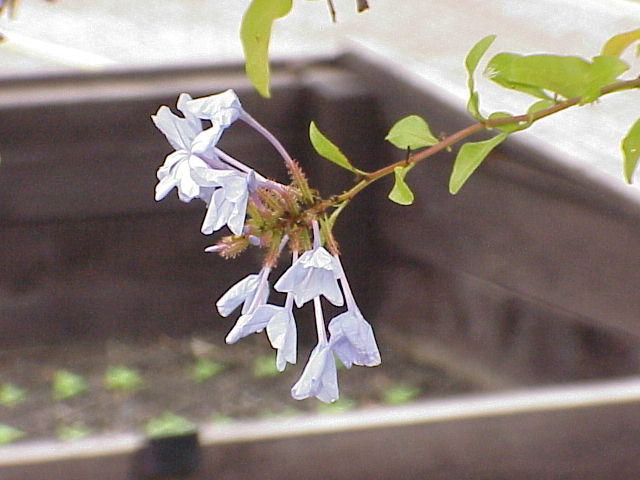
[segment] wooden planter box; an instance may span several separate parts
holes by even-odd
[[[450,197],[445,186],[452,157],[438,156],[413,171],[409,181],[416,195],[416,205],[405,209],[385,200],[390,184],[378,185],[343,214],[337,233],[359,300],[375,328],[387,325],[445,352],[461,366],[489,373],[515,387],[503,392],[429,401],[403,407],[351,412],[342,415],[200,427],[199,467],[190,478],[324,478],[536,479],[631,478],[640,466],[640,380],[634,377],[638,370],[640,337],[637,254],[640,244],[640,208],[605,181],[571,171],[560,159],[541,155],[514,138],[492,156],[457,197]],[[307,123],[313,118],[359,167],[372,170],[396,154],[382,142],[387,126],[404,115],[418,113],[429,119],[433,132],[451,132],[467,123],[457,100],[392,68],[381,59],[350,55],[322,63],[283,65],[274,74],[274,98],[268,102],[255,97],[237,68],[193,68],[0,81],[0,238],[0,348],[118,336],[136,338],[150,331],[179,335],[211,324],[213,292],[221,292],[237,278],[237,271],[253,271],[257,262],[249,255],[227,270],[212,262],[202,263],[202,249],[211,242],[198,233],[202,209],[170,200],[153,202],[154,172],[168,148],[148,117],[161,104],[173,105],[182,90],[198,96],[235,87],[248,111],[265,122],[303,163],[316,187],[326,194],[346,188],[350,177],[312,154],[306,141]],[[68,444],[31,442],[0,448],[0,479],[126,479],[138,468],[143,438],[133,435],[90,439]],[[229,131],[229,149],[254,153],[257,168],[267,175],[283,177],[284,171],[259,138]]]

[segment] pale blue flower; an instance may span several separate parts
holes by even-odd
[[[258,274],[250,274],[229,288],[219,299],[215,304],[221,316],[226,317],[230,315],[234,310],[242,304],[242,314],[248,313],[253,303],[258,305],[266,303],[269,292],[268,284],[264,278],[269,275],[264,269]]]
[[[203,119],[210,120],[214,126],[225,128],[229,126],[239,118],[243,112],[239,99],[233,90],[229,89],[221,93],[188,101],[186,107],[189,112],[198,118]]]
[[[200,186],[211,188],[209,198],[203,198],[209,205],[201,229],[202,234],[210,234],[227,225],[236,236],[242,234],[246,215],[247,202],[251,185],[255,183],[255,176],[252,170],[248,175],[232,170],[217,170],[205,168],[199,168],[194,171],[194,175]]]
[[[241,315],[234,326],[228,334],[225,340],[227,344],[232,344],[236,342],[240,339],[254,333],[258,333],[265,329],[269,323],[282,307],[266,304],[261,304],[254,311]]]
[[[187,202],[199,196],[201,187],[192,179],[190,162],[206,166],[202,160],[192,155],[191,148],[194,141],[202,132],[202,125],[199,119],[186,110],[186,104],[191,98],[188,94],[184,93],[178,97],[177,108],[184,114],[183,118],[172,113],[168,106],[161,106],[155,115],[151,117],[154,123],[162,132],[176,151],[166,157],[164,164],[158,169],[157,176],[159,181],[155,190],[155,197],[157,201],[163,199],[176,186],[180,200]]]
[[[337,371],[332,351],[328,343],[324,342],[320,342],[314,349],[311,354],[308,362],[301,376],[295,385],[291,388],[291,394],[293,398],[299,400],[311,397],[316,397],[320,400],[326,403],[336,401],[339,397],[337,378]]]
[[[364,366],[375,366],[381,363],[380,355],[371,325],[366,321],[357,307],[345,312],[333,318],[330,322],[328,328],[330,335],[329,343],[334,353],[347,368],[351,368],[352,364]]]
[[[285,307],[276,307],[275,312],[267,324],[266,329],[269,340],[273,348],[277,349],[276,362],[276,366],[279,371],[284,371],[287,362],[295,365],[297,358],[297,332],[295,320],[292,309],[293,303],[291,294],[288,294]]]
[[[300,307],[308,301],[322,295],[335,306],[342,306],[344,301],[337,279],[339,278],[340,266],[327,250],[323,247],[317,246],[316,248],[304,252],[279,279],[273,288],[281,292],[292,292],[297,306]]]

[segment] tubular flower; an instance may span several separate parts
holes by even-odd
[[[286,363],[295,364],[297,360],[297,332],[295,320],[293,313],[293,299],[292,294],[288,294],[284,307],[276,307],[277,310],[266,325],[266,329],[269,340],[273,348],[277,349],[276,362],[276,366],[279,371],[285,371]]]
[[[346,368],[350,368],[353,364],[364,366],[375,366],[381,363],[380,355],[378,349],[371,325],[365,320],[358,308],[351,310],[351,309],[333,318],[329,324],[328,329],[330,333],[330,344],[333,351]]]
[[[216,170],[204,168],[197,168],[194,175],[200,185],[209,188],[210,193],[207,197],[203,198],[208,205],[207,211],[201,229],[202,234],[210,234],[227,225],[235,235],[241,235],[245,219],[250,182],[255,182],[255,175],[251,172],[247,175],[231,170]]]
[[[279,292],[292,292],[294,296],[296,305],[300,307],[313,298],[322,295],[335,306],[342,306],[344,302],[338,283],[339,265],[327,250],[319,246],[303,253],[279,279],[273,287]]]
[[[339,397],[337,378],[337,370],[331,348],[327,342],[320,342],[313,350],[301,376],[291,390],[291,394],[293,398],[299,400],[311,397],[316,397],[320,400],[327,403],[336,401]]]
[[[268,287],[267,278],[269,273],[267,269],[262,269],[259,274],[252,274],[247,276],[228,289],[219,299],[215,304],[221,316],[226,317],[230,315],[238,306],[243,305],[242,314],[249,312],[253,304],[259,305],[265,303],[268,296]]]

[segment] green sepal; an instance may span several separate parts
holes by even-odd
[[[404,179],[406,175],[414,165],[404,167],[400,166],[394,168],[394,185],[388,196],[391,201],[404,206],[413,204],[414,199],[414,194],[406,183]]]
[[[478,120],[483,121],[484,119],[479,111],[479,98],[478,94],[475,90],[474,78],[474,74],[480,60],[495,39],[497,35],[489,35],[477,42],[470,50],[465,58],[464,64],[467,72],[467,85],[469,97],[467,104],[467,110],[472,116]]]
[[[360,174],[364,172],[352,166],[347,157],[342,153],[340,149],[321,133],[313,121],[311,121],[309,129],[309,137],[313,147],[319,155],[341,167],[352,172]]]
[[[468,142],[461,146],[455,160],[449,182],[449,190],[451,194],[456,194],[491,151],[507,137],[508,133],[501,133],[488,140],[477,142]]]
[[[640,157],[640,117],[632,126],[620,143],[623,154],[623,172],[625,181],[630,184],[632,181],[632,176]]]
[[[410,149],[412,150],[437,144],[439,141],[431,132],[427,122],[419,116],[415,115],[410,115],[400,120],[393,125],[384,139],[388,141],[398,148],[405,150]]]
[[[640,29],[636,29],[631,31],[616,35],[607,40],[603,46],[601,51],[601,55],[619,57],[623,51],[635,41],[640,41]]]
[[[243,48],[245,60],[245,68],[247,77],[258,93],[264,97],[270,97],[269,87],[270,83],[270,75],[268,53],[272,25],[275,20],[288,14],[292,7],[292,0],[253,0],[244,14],[240,28],[240,37]]]

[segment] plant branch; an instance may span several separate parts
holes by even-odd
[[[435,145],[412,154],[407,158],[390,164],[375,171],[362,174],[362,178],[354,186],[340,194],[334,196],[315,205],[313,210],[320,212],[340,204],[340,211],[344,208],[345,204],[362,190],[377,180],[393,173],[396,167],[406,167],[424,160],[474,134],[501,126],[510,124],[533,123],[539,120],[579,104],[581,97],[575,97],[556,103],[549,107],[530,114],[526,114],[490,119],[470,125],[448,136]],[[616,92],[640,88],[640,77],[634,79],[617,81],[602,88],[600,96]],[[335,221],[333,214],[331,219]]]

